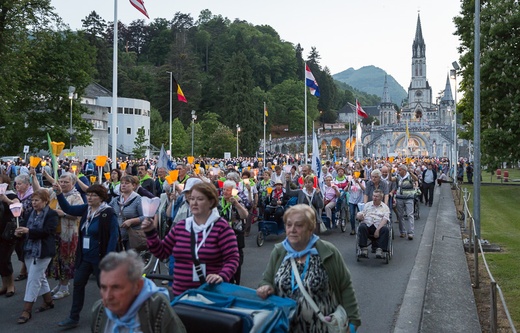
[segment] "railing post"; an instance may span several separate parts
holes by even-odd
[[[496,281],[492,280],[490,284],[490,303],[491,301],[490,308],[490,333],[496,333],[497,331],[497,290]]]
[[[469,250],[471,254],[473,250],[473,241],[474,237],[473,232],[473,221],[471,221],[469,227],[468,242],[469,240]]]
[[[473,246],[474,252],[474,260],[475,278],[475,282],[474,284],[475,288],[479,288],[479,267],[478,256],[480,248],[480,246],[477,246],[477,243],[479,243],[479,240],[477,235],[474,235],[474,248]]]

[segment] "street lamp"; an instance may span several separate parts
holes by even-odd
[[[194,122],[197,118],[195,109],[191,111],[192,123],[192,135],[191,156],[194,156]]]
[[[171,158],[172,146],[172,85],[173,77],[172,72],[167,71],[166,73],[169,73],[170,77],[170,82],[169,99],[170,97],[169,104],[169,146],[170,156]],[[193,151],[192,154],[193,156]]]
[[[453,150],[454,154],[454,169],[456,173],[456,171],[458,155],[457,150],[457,110],[456,112],[457,106],[457,72],[460,68],[459,64],[455,61],[452,64],[453,68],[450,72],[450,77],[454,79],[455,84],[454,85],[454,113],[453,111],[454,117],[454,126],[453,130],[454,142]],[[456,177],[454,177],[454,182],[456,182]]]
[[[239,153],[239,136],[240,128],[239,124],[236,125],[237,134],[237,138],[236,155],[238,159]]]
[[[75,87],[73,86],[69,86],[68,90],[69,94],[70,104],[70,122],[69,135],[70,140],[69,144],[69,152],[73,151],[72,150],[72,143],[73,127],[72,118],[73,104],[73,100],[75,96]]]

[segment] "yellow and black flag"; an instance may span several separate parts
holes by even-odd
[[[185,102],[183,103],[188,103],[188,102],[180,86],[177,82],[175,78],[172,75],[172,85],[173,89],[175,89],[177,95],[178,101]]]

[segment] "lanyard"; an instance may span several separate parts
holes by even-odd
[[[191,238],[192,254],[193,258],[197,260],[198,262],[199,256],[198,258],[198,253],[200,249],[204,244],[208,236],[211,231],[214,224],[211,225],[208,230],[203,230],[202,233],[203,236],[201,242],[197,245],[195,240],[196,236],[193,224],[195,224],[195,221],[192,221],[191,232]]]
[[[310,258],[310,254],[308,254],[306,260],[304,267],[304,269],[301,275],[300,274],[302,282],[303,281],[307,272],[309,264]],[[291,270],[291,282],[292,292],[295,292],[299,287],[297,283],[295,283],[294,270]]]
[[[94,212],[92,212],[90,207],[89,206],[88,211],[86,221],[83,226],[82,229],[84,229],[86,237],[87,235],[88,237],[88,229],[92,220],[96,215],[100,209],[102,207],[98,207]]]
[[[230,213],[231,210],[230,208],[231,206],[231,202],[229,202],[225,201],[224,197],[222,197],[221,200],[222,214],[224,215],[228,214],[228,208]]]

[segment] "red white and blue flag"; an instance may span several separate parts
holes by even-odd
[[[319,97],[320,95],[319,88],[315,78],[310,70],[309,66],[305,63],[305,76],[306,86],[308,86],[310,90],[311,95],[313,95]]]
[[[364,111],[360,104],[358,100],[356,100],[356,108],[357,114],[363,118],[368,118],[368,114]]]
[[[144,1],[142,0],[129,0],[132,5],[139,11],[143,14],[149,19],[149,18],[148,14],[144,5]]]

